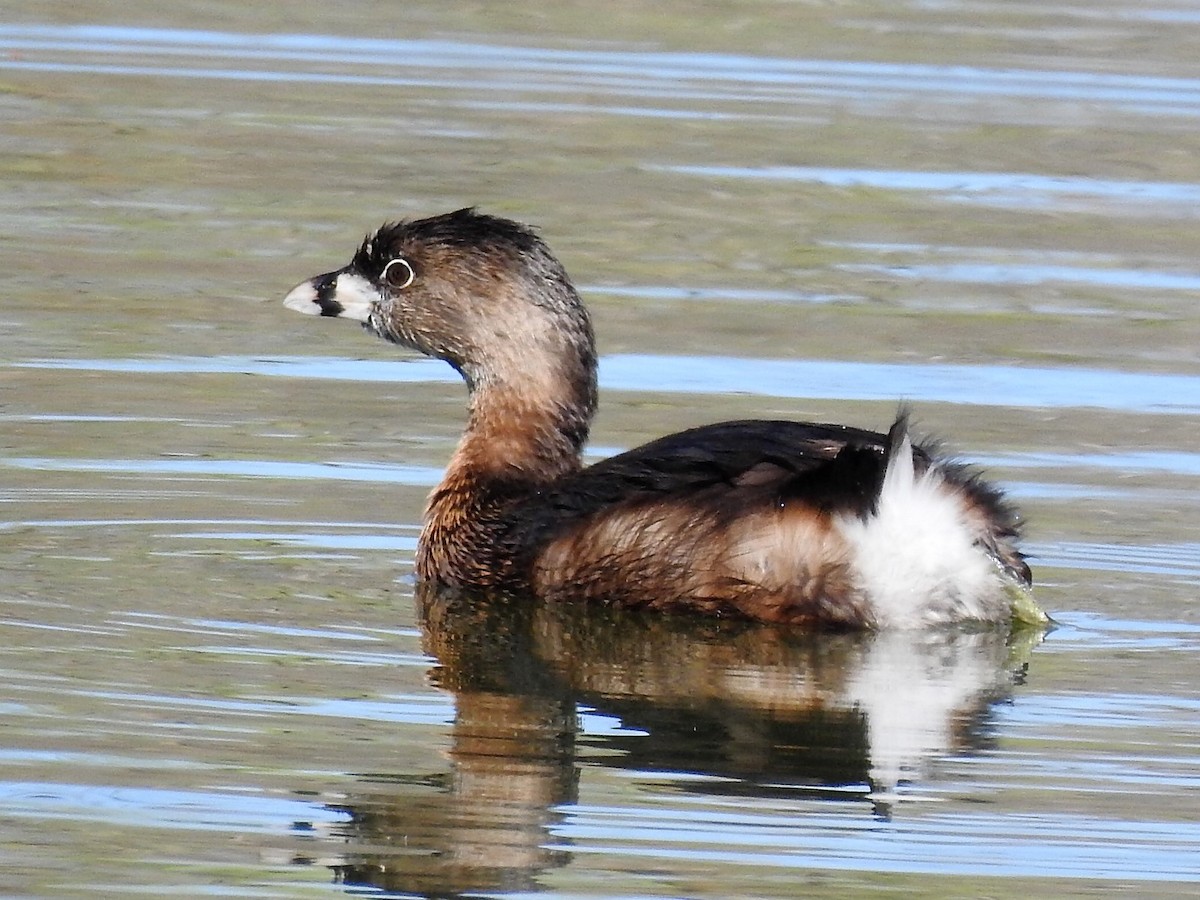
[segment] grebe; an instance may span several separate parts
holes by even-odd
[[[886,435],[847,426],[783,421],[731,421],[678,432],[585,468],[580,459],[597,403],[597,360],[590,318],[564,268],[532,229],[512,221],[465,209],[429,218],[388,223],[366,238],[347,266],[303,282],[286,295],[285,306],[303,313],[357,320],[380,337],[447,362],[467,381],[469,411],[465,433],[427,504],[415,562],[417,578],[453,587],[531,591],[544,597],[832,628],[914,627],[960,621],[1007,623],[1024,608],[1031,574],[1017,546],[1018,519],[997,488],[910,438],[903,412]]]

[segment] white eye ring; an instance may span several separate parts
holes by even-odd
[[[400,290],[407,288],[415,281],[415,272],[412,266],[404,259],[398,257],[388,262],[382,272],[381,279],[395,289]],[[406,275],[401,283],[394,283],[389,280],[389,272],[395,265],[399,265],[404,268]]]

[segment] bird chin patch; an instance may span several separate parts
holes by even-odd
[[[408,349],[422,351],[410,339],[403,335],[398,333],[392,328],[387,316],[383,310],[376,308],[362,324],[365,330],[384,340]]]

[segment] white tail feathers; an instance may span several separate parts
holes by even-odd
[[[894,433],[886,470],[875,511],[867,517],[843,516],[837,523],[851,547],[851,565],[874,613],[876,627],[918,627],[964,620],[997,622],[1008,621],[1011,609],[997,565],[978,543],[979,536],[962,491],[945,480],[935,461],[918,475],[911,439],[898,429]]]

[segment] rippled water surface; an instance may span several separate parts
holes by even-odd
[[[0,3],[0,642],[0,896],[544,895],[565,897],[1184,896],[1200,890],[1200,165],[1200,16],[1190,3],[622,4],[601,15],[593,4],[152,4]],[[294,282],[338,266],[380,220],[471,205],[536,223],[572,272],[597,320],[603,397],[591,451],[597,459],[672,429],[735,416],[816,418],[883,428],[904,399],[922,426],[989,470],[1022,505],[1040,601],[1059,623],[1046,634],[820,636],[421,592],[409,577],[423,496],[438,477],[462,426],[464,389],[444,365],[410,358],[345,324],[290,315],[277,302]]]

